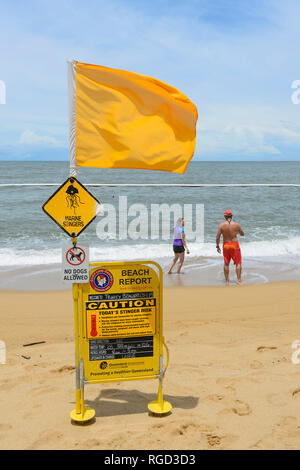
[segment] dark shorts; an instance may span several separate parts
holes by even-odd
[[[173,249],[174,253],[183,253],[185,250],[184,246],[182,245],[183,246],[177,245],[173,245]]]

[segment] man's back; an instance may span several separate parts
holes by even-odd
[[[232,220],[230,222],[226,221],[220,224],[219,226],[219,230],[221,233],[223,237],[223,243],[233,242],[237,242],[238,241],[237,236],[239,234],[243,236],[243,232],[240,225],[236,222]]]
[[[217,250],[221,255],[221,250],[219,245],[220,241],[221,235],[223,236],[223,245],[224,267],[224,272],[226,283],[226,285],[229,285],[229,265],[232,258],[236,267],[237,279],[238,285],[242,284],[241,277],[241,252],[238,241],[237,236],[238,234],[244,237],[244,233],[240,225],[236,222],[232,220],[232,211],[226,210],[224,214],[226,221],[220,224],[218,228],[218,232],[216,238],[216,246]]]

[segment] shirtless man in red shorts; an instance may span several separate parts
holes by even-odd
[[[238,234],[244,237],[244,233],[240,225],[236,222],[232,220],[232,212],[229,210],[225,210],[224,215],[226,221],[219,225],[218,232],[216,238],[216,246],[217,250],[221,255],[221,250],[219,246],[221,234],[223,237],[223,246],[224,268],[224,272],[226,283],[226,285],[229,285],[229,263],[232,258],[236,267],[237,281],[239,285],[242,284],[241,277],[241,253],[237,237]]]

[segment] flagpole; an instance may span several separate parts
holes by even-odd
[[[76,90],[75,69],[76,61],[71,59],[67,59],[68,79],[68,92],[69,114],[69,138],[70,160],[70,176],[77,177],[76,156]]]

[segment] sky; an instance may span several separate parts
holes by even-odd
[[[66,62],[68,58],[149,75],[168,83],[179,89],[195,103],[198,109],[197,140],[194,160],[216,161],[221,160],[269,160],[274,161],[300,160],[300,104],[294,104],[300,100],[300,0],[184,0],[134,0],[44,1],[0,1],[0,85],[4,83],[6,90],[6,104],[0,104],[0,160],[68,160],[68,112],[67,67]],[[292,86],[294,81],[299,88],[299,96]]]

